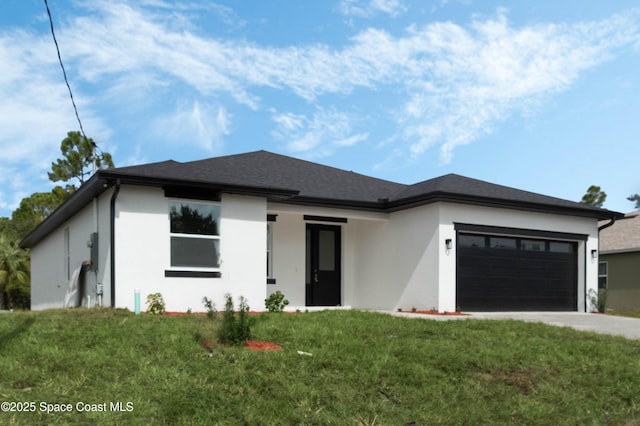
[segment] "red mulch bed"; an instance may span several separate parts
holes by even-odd
[[[162,314],[165,316],[176,316],[195,315],[202,316],[208,313],[202,312],[191,312],[193,313],[181,312],[166,311]],[[270,313],[267,311],[249,311],[248,314],[251,315],[260,315],[266,313]],[[285,311],[281,313],[288,314],[298,314],[299,312]],[[224,311],[217,311],[220,315],[224,313]],[[147,314],[146,312],[142,312],[142,314]],[[237,311],[234,313],[238,313]]]
[[[245,343],[245,348],[249,349],[253,351],[261,351],[278,350],[282,350],[281,346],[271,342],[263,341],[247,340]]]
[[[261,351],[282,350],[281,346],[271,342],[266,341],[248,340],[245,343],[244,347],[250,350],[255,351]],[[201,342],[201,346],[210,352],[212,350],[213,344],[211,341],[205,340]]]

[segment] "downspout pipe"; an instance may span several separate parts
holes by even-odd
[[[616,218],[614,217],[612,217],[609,222],[599,227],[598,228],[598,232],[611,226],[616,222]]]
[[[115,259],[115,227],[116,205],[116,200],[120,190],[120,179],[117,179],[115,183],[110,202],[110,247],[111,251],[110,262],[110,306],[115,309],[115,303],[116,281],[115,274],[116,270]]]
[[[609,222],[602,225],[598,227],[598,242],[599,240],[599,232],[615,224],[616,220],[615,216],[612,216]],[[586,259],[585,262],[585,312],[589,311],[588,310],[587,290],[586,275]],[[585,249],[585,260],[589,254],[586,249],[586,246]],[[598,246],[598,250],[599,252],[599,248]]]

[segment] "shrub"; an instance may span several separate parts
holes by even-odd
[[[605,313],[606,302],[607,298],[607,290],[605,289],[599,289],[598,292],[597,300],[597,304],[598,312],[603,313]]]
[[[249,308],[244,297],[240,297],[240,301],[239,310],[236,317],[234,310],[234,304],[231,295],[227,294],[226,297],[225,310],[222,319],[222,324],[218,331],[218,341],[223,344],[240,345],[244,344],[251,336],[251,331],[252,319],[248,316]]]
[[[215,304],[210,298],[209,300],[206,296],[202,298],[202,302],[207,310],[207,317],[211,319],[214,319],[217,313],[217,312],[215,308]]]
[[[165,303],[161,294],[162,293],[155,293],[147,295],[147,307],[148,305],[147,313],[154,315],[162,315],[165,311]]]
[[[5,291],[9,309],[30,310],[30,288],[29,283],[10,282],[6,286]]]
[[[590,289],[588,294],[593,309],[597,309],[597,312],[605,313],[606,301],[607,297],[607,293],[606,289],[600,289],[596,292],[594,289]]]
[[[282,292],[278,290],[270,295],[265,301],[265,306],[269,312],[282,312],[289,303]]]

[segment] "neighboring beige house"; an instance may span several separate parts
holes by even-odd
[[[624,218],[616,221],[612,226],[600,230],[599,255],[599,288],[607,288],[607,299],[606,308],[621,311],[640,311],[640,210],[626,214]],[[607,223],[602,221],[601,226]]]

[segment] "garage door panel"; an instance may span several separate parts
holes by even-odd
[[[457,304],[465,310],[474,311],[510,310],[525,311],[537,310],[548,311],[575,311],[577,307],[577,256],[576,243],[571,242],[512,237],[502,237],[458,234],[457,257]]]

